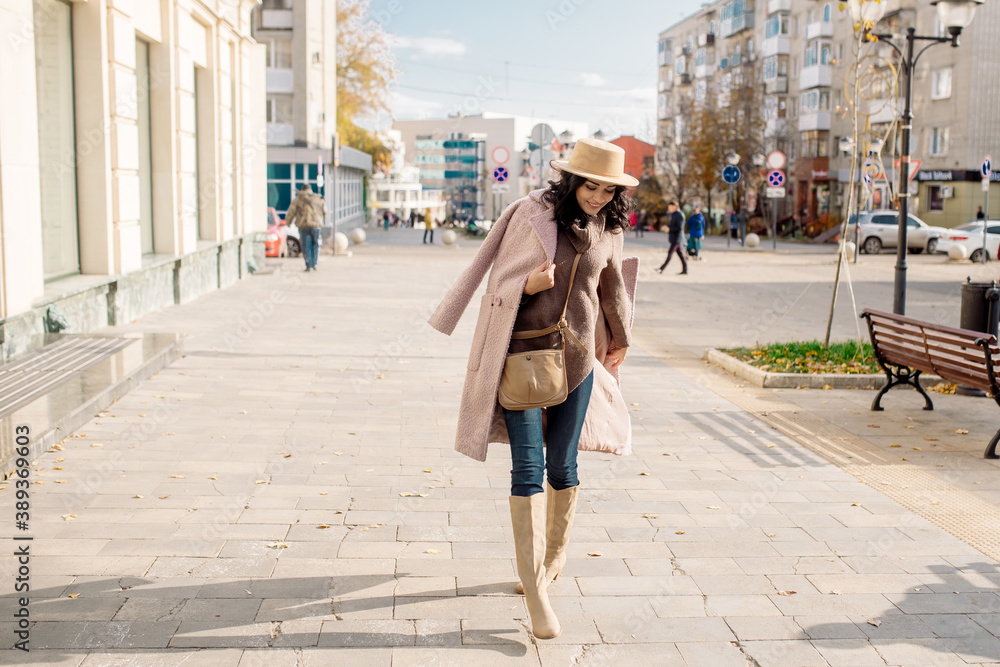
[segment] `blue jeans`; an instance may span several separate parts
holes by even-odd
[[[318,260],[320,237],[320,228],[300,228],[299,231],[302,244],[303,252],[306,268],[310,269],[315,267]]]
[[[543,447],[542,412],[540,408],[521,411],[503,410],[511,448],[513,467],[511,473],[511,496],[529,497],[543,492],[543,483],[546,472],[551,486],[557,491],[579,485],[577,473],[577,457],[579,441],[593,386],[593,372],[575,389],[570,392],[564,403],[546,408],[547,421],[544,441],[548,444]]]

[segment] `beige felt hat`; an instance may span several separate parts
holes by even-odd
[[[638,180],[624,172],[625,151],[620,147],[608,142],[590,138],[581,138],[577,142],[568,160],[554,160],[549,163],[554,167],[563,171],[581,176],[597,182],[632,187],[638,185]]]

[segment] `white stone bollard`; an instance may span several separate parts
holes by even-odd
[[[457,241],[457,236],[454,230],[448,229],[443,232],[442,236],[442,240],[445,245],[452,245]]]
[[[855,253],[855,249],[856,247],[854,243],[850,241],[846,241],[844,244],[844,252],[847,258],[853,258]]]
[[[334,237],[334,245],[337,253],[342,254],[346,252],[349,246],[349,241],[347,236],[341,232],[337,232]]]
[[[961,261],[968,258],[968,250],[964,245],[954,244],[948,249],[948,256],[950,260]]]
[[[760,240],[759,236],[755,233],[751,232],[745,236],[745,246],[751,248],[755,248],[760,244]]]
[[[361,228],[356,228],[351,231],[349,237],[351,242],[355,244],[363,244],[366,239],[366,232]]]

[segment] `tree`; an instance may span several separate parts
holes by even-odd
[[[664,215],[666,212],[666,205],[660,183],[656,178],[650,175],[645,175],[640,180],[635,193],[636,205],[639,210],[646,210],[650,220],[654,214]]]
[[[358,121],[365,117],[376,117],[382,113],[390,113],[388,105],[389,89],[396,77],[395,58],[391,50],[391,38],[382,25],[370,17],[371,0],[337,0],[337,129],[342,144],[371,154],[376,167],[388,172],[392,153],[376,133],[359,125]]]

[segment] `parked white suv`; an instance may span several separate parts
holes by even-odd
[[[895,209],[864,211],[860,215],[860,232],[858,236],[861,251],[867,254],[878,254],[884,248],[895,248],[897,243],[899,214]],[[912,214],[908,214],[907,231],[907,249],[916,255],[926,249],[930,254],[937,251],[938,240],[947,234],[949,230],[941,227],[930,226]],[[854,234],[855,217],[851,215],[849,236]]]

